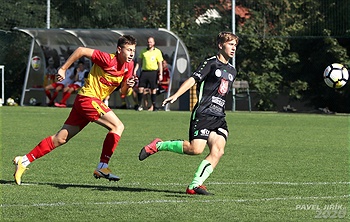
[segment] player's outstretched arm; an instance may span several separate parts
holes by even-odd
[[[89,59],[91,59],[94,49],[83,47],[78,47],[70,56],[67,60],[58,71],[57,78],[58,81],[63,81],[61,80],[65,79],[65,73],[66,71],[74,62],[75,61],[83,57],[85,57]]]
[[[168,103],[174,103],[177,99],[179,97],[192,87],[195,83],[195,79],[192,77],[190,77],[182,84],[175,94],[174,94],[163,101],[162,106],[164,106]]]

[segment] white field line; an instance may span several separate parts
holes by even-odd
[[[19,207],[39,207],[37,206],[46,207],[73,206],[76,205],[123,205],[144,204],[167,203],[204,203],[227,202],[234,202],[238,203],[243,202],[256,202],[277,201],[300,200],[309,200],[330,199],[349,198],[350,195],[344,195],[340,196],[330,196],[296,197],[275,197],[271,198],[251,199],[224,199],[196,200],[160,200],[138,201],[127,201],[105,202],[93,202],[89,203],[85,202],[67,203],[62,202],[50,203],[26,204],[0,204],[0,208]],[[349,185],[350,182],[282,182],[270,181],[268,182],[210,182],[206,184],[211,185],[275,185],[279,185],[296,186],[309,185],[313,186],[318,185]],[[187,184],[175,183],[155,183],[143,184],[135,182],[133,183],[120,183],[120,185],[125,186],[180,186],[187,186]],[[32,183],[28,184],[24,183],[20,186],[36,186],[41,184]],[[59,184],[62,185],[67,185],[78,186],[82,184],[71,184]],[[89,186],[100,186],[95,184],[83,184]],[[2,184],[5,185],[14,185],[12,184]],[[46,185],[50,185],[49,183]]]
[[[266,182],[208,182],[205,184],[210,185],[289,185],[293,186],[310,185],[349,185],[350,183],[350,182],[280,182],[268,181]],[[153,183],[149,185],[153,185],[158,186],[164,185],[165,186],[174,185],[172,186],[177,185],[182,186],[187,184],[181,184],[177,183],[169,184],[163,183],[165,184],[159,183]]]
[[[343,181],[335,182],[287,182],[271,181],[268,181],[264,182],[208,182],[205,184],[210,185],[278,185],[297,186],[301,186],[308,185],[312,186],[327,185],[350,185],[350,182]],[[126,183],[118,182],[117,186],[118,185],[127,186],[186,186],[189,184],[175,183],[146,183],[144,184],[136,182],[130,183]],[[70,186],[68,185],[75,186],[83,185],[90,186],[100,186],[101,185],[94,184],[83,184],[65,183],[63,183],[58,185],[66,186]],[[30,186],[45,185],[45,183],[22,183],[21,186]],[[6,184],[0,184],[0,186],[7,185],[15,185],[14,183],[12,184],[8,183]],[[46,185],[50,185],[52,183],[46,183]],[[102,187],[103,186],[107,184],[105,184],[101,184]]]
[[[194,199],[188,200],[158,200],[136,201],[123,201],[101,202],[83,202],[67,203],[63,202],[49,203],[25,204],[0,204],[0,208],[23,207],[56,207],[65,206],[100,205],[133,205],[137,204],[144,205],[148,204],[167,203],[232,203],[237,202],[235,203],[250,202],[257,202],[280,201],[303,200],[311,200],[332,199],[349,198],[350,195],[343,195],[341,196],[319,196],[303,197],[299,196],[293,197],[275,197],[271,198],[251,199],[216,199],[198,200]]]

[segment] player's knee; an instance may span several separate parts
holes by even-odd
[[[224,149],[216,148],[212,148],[211,151],[211,155],[214,156],[216,157],[214,158],[220,159],[224,154]]]
[[[113,124],[110,130],[112,132],[114,132],[120,134],[123,132],[125,127],[123,123],[122,122],[118,122],[118,123]]]
[[[124,124],[120,122],[117,126],[118,130],[120,131],[124,131],[125,126],[124,125]]]
[[[221,158],[224,154],[224,152],[225,154],[224,149],[220,149],[218,152],[218,157]]]

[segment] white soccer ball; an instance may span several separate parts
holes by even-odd
[[[7,105],[10,106],[14,106],[15,104],[15,103],[14,99],[10,98],[8,98],[6,102]]]
[[[328,86],[332,88],[339,89],[345,86],[349,79],[349,73],[347,69],[341,64],[337,63],[333,63],[326,68],[323,74],[324,80],[327,85]]]
[[[30,104],[30,105],[34,106],[38,103],[37,102],[35,98],[30,98],[29,102]]]

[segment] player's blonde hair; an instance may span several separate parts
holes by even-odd
[[[231,32],[223,31],[224,32],[220,32],[217,36],[216,42],[217,46],[218,47],[221,43],[221,45],[229,41],[235,40],[237,45],[239,41],[239,37]]]

